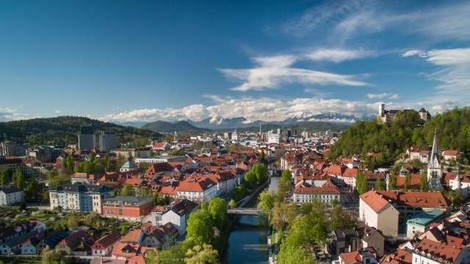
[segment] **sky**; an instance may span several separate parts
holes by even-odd
[[[214,123],[224,118],[244,117],[249,120],[279,121],[294,117],[305,117],[325,113],[333,113],[357,116],[376,113],[380,103],[385,103],[387,109],[425,108],[434,114],[456,106],[468,106],[470,102],[470,1],[376,1],[372,0],[324,1],[230,0],[184,1],[59,0],[51,1],[0,0],[0,121],[67,115],[86,116],[111,122],[126,122],[164,120],[202,120],[208,118]]]

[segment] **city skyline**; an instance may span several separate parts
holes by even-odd
[[[378,105],[383,102],[387,108],[425,108],[434,113],[458,106],[467,106],[470,101],[470,17],[470,3],[462,1],[410,2],[354,1],[246,1],[213,1],[203,6],[186,0],[175,3],[148,1],[47,1],[37,2],[3,1],[0,5],[0,32],[5,40],[0,43],[0,89],[3,93],[0,99],[0,121],[64,115],[80,115],[113,122],[200,120],[208,118],[215,122],[223,118],[245,117],[249,120],[279,121],[294,117],[331,113],[359,116],[377,112]]]

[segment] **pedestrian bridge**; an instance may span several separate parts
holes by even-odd
[[[247,215],[252,216],[250,215],[256,216],[260,215],[262,211],[256,208],[235,208],[233,209],[229,209],[228,212],[229,215]]]

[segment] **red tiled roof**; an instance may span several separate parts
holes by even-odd
[[[458,257],[461,251],[461,248],[455,247],[450,245],[446,245],[443,243],[436,242],[428,239],[424,239],[415,247],[419,251],[423,251],[432,255],[436,257],[438,257],[442,258],[446,260],[450,260],[453,263]]]
[[[390,205],[390,203],[385,199],[378,192],[374,190],[371,190],[361,195],[360,198],[370,207],[377,213],[378,213]]]

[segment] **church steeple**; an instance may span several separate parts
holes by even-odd
[[[437,134],[437,129],[434,134],[432,149],[427,168],[427,177],[429,185],[429,189],[434,190],[442,190],[442,185],[441,181],[442,177],[442,170],[441,165],[438,158]]]

